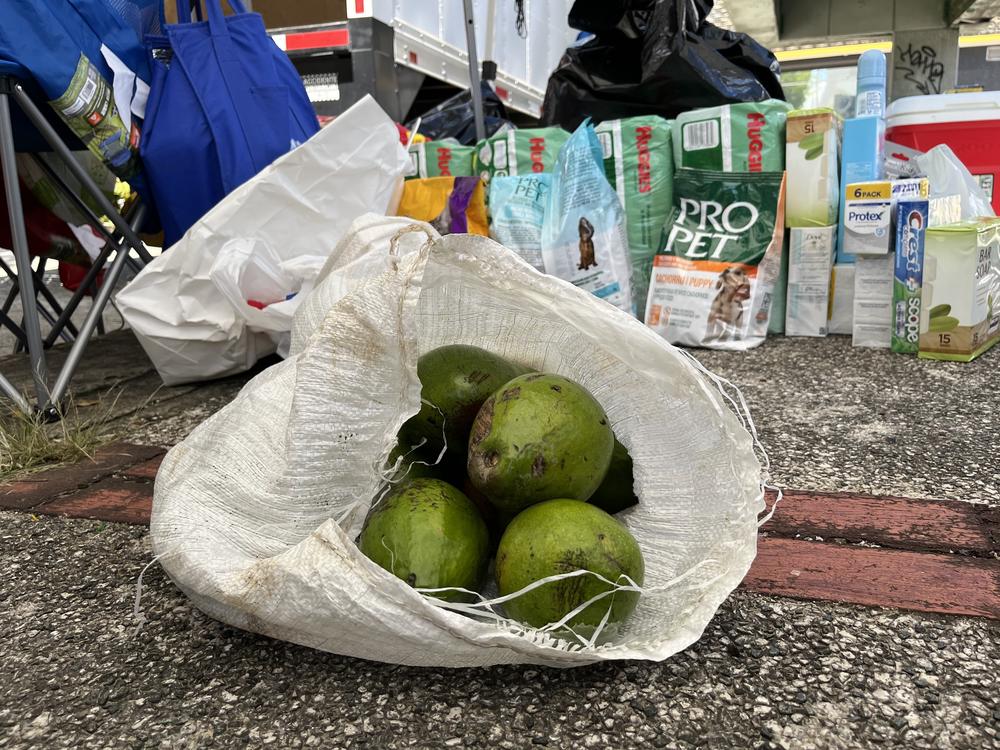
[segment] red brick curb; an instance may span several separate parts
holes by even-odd
[[[122,472],[128,479],[133,479],[153,481],[155,478],[164,457],[162,454],[158,456],[142,463],[131,467]]]
[[[752,591],[795,598],[828,600],[873,606],[890,607],[955,615],[980,616],[1000,620],[1000,562],[955,555],[926,553],[775,538],[761,538],[757,556],[742,585]]]
[[[990,556],[1000,549],[1000,508],[972,504],[958,501],[918,500],[898,497],[840,493],[826,493],[786,490],[771,520],[761,528],[766,534],[787,537],[819,537],[825,540],[839,539],[854,543],[860,542],[914,551],[961,552],[981,556]],[[774,496],[772,492],[767,499],[768,507],[774,502]]]
[[[76,492],[118,472],[122,472],[137,464],[155,459],[165,453],[164,449],[157,447],[132,445],[127,443],[114,443],[99,449],[93,459],[81,461],[75,464],[55,468],[0,486],[0,508],[23,510],[35,508],[45,502],[72,492]]]
[[[80,491],[40,505],[31,510],[36,514],[52,515],[145,525],[149,523],[152,505],[152,485],[112,478],[100,481]]]
[[[795,598],[823,600],[958,615],[1000,617],[1000,509],[953,501],[928,501],[897,497],[787,490],[771,521],[763,526],[756,560],[742,585],[752,591]],[[26,510],[39,514],[148,525],[151,511],[154,479],[164,450],[118,443],[100,450],[94,460],[41,473],[28,479],[0,486],[0,508]]]

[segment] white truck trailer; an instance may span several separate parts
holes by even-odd
[[[393,118],[401,122],[422,112],[469,85],[470,75],[466,50],[466,31],[462,0],[253,0],[252,9],[262,14],[270,34],[291,59],[302,76],[318,115],[336,115],[370,92]],[[510,110],[537,118],[549,75],[578,33],[568,27],[567,16],[573,0],[523,0],[524,22],[522,36],[517,29],[518,4],[513,0],[473,0],[478,59],[496,62],[495,90]]]

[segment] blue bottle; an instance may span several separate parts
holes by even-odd
[[[886,105],[886,57],[884,53],[878,50],[868,50],[861,55],[858,62],[856,106],[855,117],[871,116],[884,117]]]

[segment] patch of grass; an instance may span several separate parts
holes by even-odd
[[[26,414],[10,406],[0,413],[0,481],[57,465],[76,462],[85,458],[92,458],[97,449],[115,437],[109,424],[114,407],[114,402],[109,408],[100,410],[88,416],[82,416],[76,404],[71,399],[64,408],[62,420],[54,423],[46,423],[38,416]]]

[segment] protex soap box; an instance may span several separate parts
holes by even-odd
[[[893,248],[892,239],[893,207],[897,201],[913,199],[927,201],[929,194],[929,184],[927,178],[918,178],[890,181],[878,181],[849,184],[845,192],[845,213],[843,219],[844,233],[842,249],[852,256],[880,256],[889,254]]]
[[[929,201],[925,198],[908,198],[898,200],[895,209],[893,303],[893,324],[891,348],[894,352],[916,354],[919,348],[920,319],[921,315],[921,292],[923,276],[925,236],[929,218]]]
[[[892,200],[892,187],[889,181],[855,183],[848,185],[845,192],[845,206],[843,220],[844,231],[842,249],[852,256],[876,256],[888,254],[891,242]]]
[[[837,224],[840,196],[838,166],[838,157],[841,121],[838,115],[831,109],[794,110],[787,115],[786,138],[786,168],[787,174],[786,227],[823,227]]]

